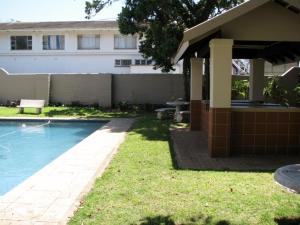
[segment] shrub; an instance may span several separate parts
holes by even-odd
[[[288,96],[287,90],[286,90],[279,85],[279,77],[277,76],[273,76],[268,80],[267,85],[264,90],[264,95],[267,101],[274,102],[272,103],[277,103],[283,105],[289,105]]]
[[[300,84],[298,84],[298,85],[293,91],[295,95],[296,106],[300,106]]]
[[[89,105],[89,107],[96,108],[101,108],[99,105],[99,103],[95,103],[97,102],[94,103]]]
[[[72,107],[81,107],[84,105],[79,102],[81,101],[72,101],[70,105]]]
[[[60,102],[49,102],[49,104],[47,105],[54,107],[59,107],[64,105]]]
[[[122,101],[118,103],[118,107],[120,111],[126,111],[131,110],[132,106],[131,108],[132,104],[131,106],[127,101]]]
[[[233,80],[232,83],[232,99],[237,100],[241,100],[248,99],[249,97],[249,81],[247,80]]]

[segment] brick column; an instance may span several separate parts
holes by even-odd
[[[251,101],[264,101],[264,99],[263,90],[265,85],[264,77],[265,61],[262,59],[253,59],[251,60],[250,61],[250,68],[249,87],[249,97]]]
[[[233,40],[229,39],[214,39],[210,41],[210,69],[211,73],[210,78],[210,105],[208,135],[208,144],[210,156],[215,157],[225,157],[230,155],[230,143],[231,121],[231,91],[232,69],[232,52]]]
[[[202,91],[202,87],[203,67],[203,59],[199,58],[192,58],[191,61],[191,90],[190,99],[191,97],[190,104],[190,130],[201,130],[201,109]]]

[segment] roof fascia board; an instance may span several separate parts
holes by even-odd
[[[183,42],[180,46],[177,52],[177,53],[174,58],[173,62],[174,64],[178,62],[184,53],[188,48],[190,44],[189,44],[188,40],[187,42]]]
[[[6,29],[0,30],[0,32],[34,32],[50,32],[54,31],[55,32],[60,31],[58,32],[67,31],[100,31],[98,30],[105,31],[118,31],[118,28],[64,28],[56,29],[58,28],[53,29],[49,28],[51,29]]]
[[[217,31],[217,29],[214,29],[207,33],[208,34],[204,36],[196,37],[198,38],[191,41],[181,42],[181,43],[177,51],[177,53],[174,58],[174,63],[177,63],[181,58],[190,45],[191,45],[198,42],[200,40],[201,40],[207,36],[211,35]]]
[[[199,36],[198,36],[194,39],[189,41],[190,45],[197,43],[199,41],[200,41],[205,38],[212,35],[218,31],[218,28],[214,28],[216,29],[211,30],[203,35]]]

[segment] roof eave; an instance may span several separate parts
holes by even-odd
[[[195,39],[200,36],[204,37],[206,36],[205,34],[209,35],[210,31],[215,30],[222,25],[229,22],[238,17],[264,4],[271,1],[272,0],[250,0],[248,1],[243,3],[231,9],[226,12],[206,21],[195,26],[185,31],[184,34],[183,40],[182,40],[175,57],[174,58],[174,62],[178,62],[178,60],[180,60],[184,53],[186,51],[190,44],[194,42],[193,39]]]
[[[181,42],[180,47],[179,47],[175,56],[173,60],[173,62],[174,64],[178,62],[180,60],[184,53],[187,49],[189,46],[189,42]]]
[[[102,30],[109,31],[118,31],[118,28],[114,27],[109,27],[105,28],[54,28],[36,29],[4,29],[0,30],[0,32],[39,32],[60,31],[58,32],[67,31],[104,31]]]
[[[201,36],[207,32],[233,20],[242,15],[253,10],[254,9],[266,3],[272,1],[270,0],[250,0],[248,1],[243,3],[215,17],[204,22],[189,29],[184,32],[183,42],[188,41],[190,41],[198,36]]]

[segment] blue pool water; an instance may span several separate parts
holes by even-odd
[[[0,196],[4,194],[17,185],[36,172],[63,153],[75,145],[105,124],[107,122],[83,122],[79,121],[73,122],[60,122],[34,121],[0,121]]]

